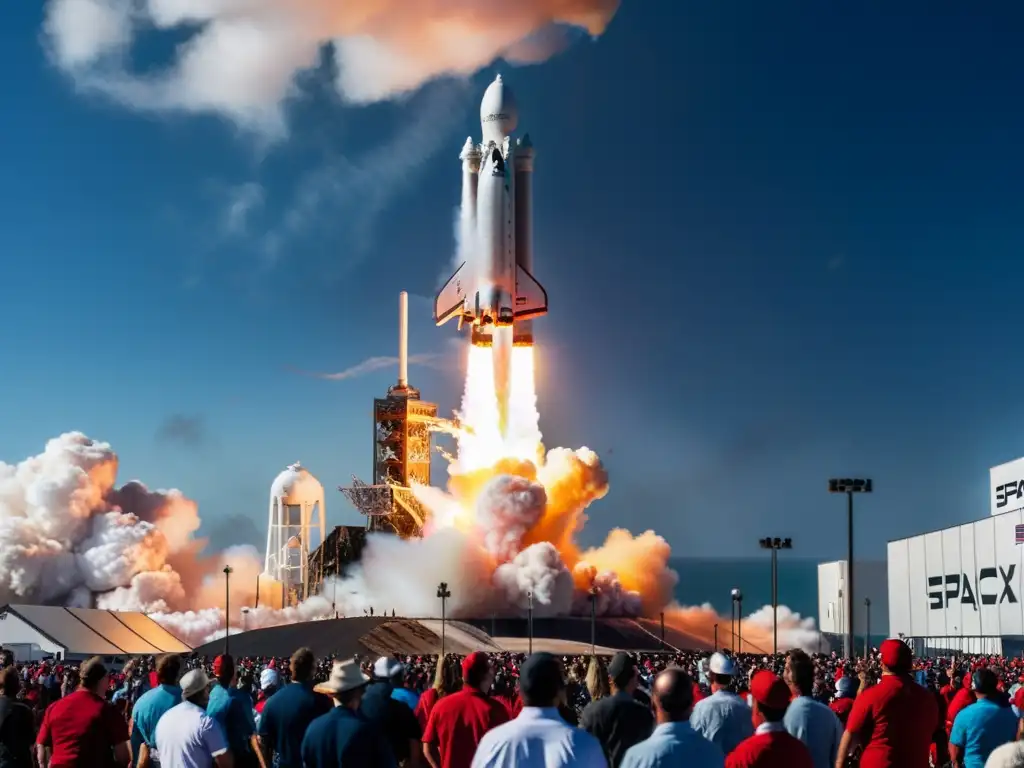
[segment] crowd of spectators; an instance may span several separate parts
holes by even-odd
[[[341,659],[316,657],[307,649],[298,649],[289,659],[176,656],[133,659],[118,672],[97,657],[78,664],[51,660],[17,664],[9,652],[0,656],[0,768],[155,768],[324,768],[339,766],[409,766],[427,768],[585,767],[646,768],[650,766],[826,768],[939,768],[1024,768],[1024,660],[999,657],[961,656],[913,660],[909,646],[891,639],[867,656],[850,661],[833,654],[619,653],[612,657],[505,653]]]

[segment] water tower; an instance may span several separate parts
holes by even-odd
[[[298,463],[294,463],[276,477],[271,487],[269,509],[268,536],[264,572],[282,586],[284,606],[294,605],[309,596],[308,556],[314,548],[313,535],[314,530],[320,531],[315,546],[322,544],[326,534],[324,489],[320,482]]]

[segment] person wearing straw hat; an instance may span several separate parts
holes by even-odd
[[[309,726],[302,742],[301,751],[304,768],[337,768],[341,766],[372,766],[376,768],[392,768],[396,764],[391,748],[378,728],[359,714],[360,703],[370,678],[363,674],[357,661],[335,661],[328,680],[315,686],[314,691],[331,696],[335,704],[332,711],[315,719]]]

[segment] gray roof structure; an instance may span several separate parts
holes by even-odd
[[[65,648],[70,654],[113,656],[138,655],[153,655],[170,652],[177,653],[191,653],[191,647],[176,638],[147,615],[136,612],[117,612],[104,610],[21,604],[10,604],[0,609],[12,613],[56,644]]]

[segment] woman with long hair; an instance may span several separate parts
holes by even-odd
[[[443,659],[439,659],[436,665],[433,686],[422,694],[417,705],[415,712],[422,728],[425,728],[432,709],[439,699],[449,694],[457,692],[462,689],[462,673],[461,662],[457,654],[446,654]]]
[[[590,696],[590,701],[597,701],[610,695],[609,677],[605,663],[598,655],[592,655],[590,661],[586,675],[586,688]]]

